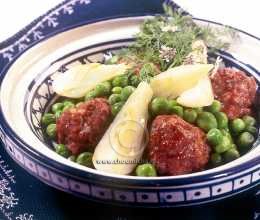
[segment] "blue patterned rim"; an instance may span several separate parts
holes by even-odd
[[[206,174],[195,177],[186,177],[179,179],[169,177],[156,179],[134,178],[123,177],[121,178],[101,175],[79,170],[68,166],[62,165],[55,160],[51,160],[45,156],[34,150],[16,135],[14,131],[10,128],[4,117],[1,108],[0,115],[0,134],[8,152],[16,161],[31,173],[39,178],[43,181],[56,187],[72,193],[77,194],[77,190],[73,184],[71,186],[71,181],[76,181],[78,184],[86,182],[90,184],[89,193],[96,199],[103,200],[106,196],[106,192],[97,196],[98,189],[97,185],[105,185],[113,188],[117,187],[122,190],[129,186],[135,193],[128,198],[133,196],[132,200],[141,203],[146,203],[147,200],[146,195],[152,201],[164,203],[163,206],[169,205],[166,198],[169,193],[181,193],[176,197],[181,198],[180,201],[174,201],[181,205],[185,205],[190,202],[192,204],[201,203],[215,200],[238,193],[253,187],[259,184],[260,168],[259,164],[260,160],[260,156],[251,161],[245,162],[243,165],[225,170],[225,174],[221,171],[213,174]],[[1,83],[8,70],[19,56],[36,44],[57,34],[73,28],[103,20],[108,18],[89,21],[82,21],[78,24],[65,26],[46,36],[40,39],[37,39],[7,62],[1,60],[0,64],[4,64],[0,78]],[[218,186],[222,184],[229,184],[231,191],[221,193],[216,191]],[[56,179],[53,184],[44,177],[39,175],[40,169],[48,172],[52,179]],[[178,187],[189,183],[200,183],[200,186],[191,186],[187,189],[183,189],[177,190]],[[249,69],[259,75],[259,72],[249,65],[237,61],[238,64],[244,65],[244,67]],[[124,199],[118,199],[114,191],[112,196],[108,198],[109,201],[113,200],[120,201]],[[209,182],[221,177],[228,179],[222,182],[214,183]],[[237,29],[239,31],[260,41],[260,39]],[[174,191],[165,189],[172,186],[176,188]],[[143,192],[136,189],[148,186]],[[192,198],[192,196],[196,196],[195,203]],[[80,0],[64,2],[80,2]],[[203,197],[205,193],[210,196]],[[66,182],[65,188],[62,182]],[[234,174],[239,174],[234,178]],[[83,192],[78,192],[81,196]],[[147,13],[141,13],[143,16]],[[212,22],[219,25],[222,24]],[[239,187],[239,183],[243,185]],[[150,191],[148,187],[152,187]],[[146,196],[142,196],[144,192]],[[170,201],[170,197],[167,199]],[[211,22],[206,20],[203,21]]]

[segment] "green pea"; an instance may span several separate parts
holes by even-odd
[[[219,112],[221,109],[221,104],[218,100],[214,100],[212,104],[209,106],[205,107],[205,110],[209,112],[214,113]]]
[[[198,113],[202,113],[203,112],[203,108],[202,107],[198,107],[193,109]]]
[[[243,133],[239,135],[237,142],[238,146],[241,151],[245,151],[248,150],[249,147],[253,144],[255,139],[253,135],[251,133],[247,132],[243,132]]]
[[[253,126],[250,126],[250,125],[246,127],[245,130],[246,131],[250,132],[251,134],[256,135],[257,133],[257,128]]]
[[[76,106],[73,104],[66,104],[68,105],[64,105],[63,110],[63,112],[72,108]]]
[[[116,55],[112,56],[108,61],[107,59],[106,64],[117,64],[119,60],[119,57]]]
[[[210,130],[209,131],[207,134],[207,139],[210,144],[215,146],[219,144],[223,141],[223,135],[221,131],[218,129],[214,128]]]
[[[237,150],[237,146],[235,144],[231,144],[231,148],[229,149],[233,149]]]
[[[247,126],[255,126],[256,124],[256,119],[251,116],[246,115],[245,117],[244,115],[242,119],[246,125]]]
[[[184,112],[183,116],[184,120],[190,123],[195,123],[195,122],[197,118],[198,114],[195,110],[191,109],[186,109]]]
[[[49,137],[54,138],[56,137],[56,124],[49,124],[46,129],[46,132]]]
[[[111,112],[113,116],[116,116],[123,106],[124,104],[124,102],[118,102],[114,104],[113,104],[111,108]]]
[[[223,138],[220,144],[216,145],[215,147],[215,151],[220,154],[223,153],[231,148],[231,144],[229,138],[225,136],[223,136]]]
[[[154,165],[153,165],[149,163],[145,163],[147,164],[138,165],[136,169],[136,174],[137,176],[148,177],[153,177],[157,176],[157,173],[155,168]]]
[[[74,103],[73,102],[69,100],[65,100],[63,103],[64,107],[68,105],[74,105]]]
[[[62,110],[64,106],[64,104],[62,103],[54,103],[56,104],[52,105],[52,112],[55,113],[58,111]]]
[[[46,126],[52,123],[55,123],[56,119],[54,114],[49,113],[45,113],[42,117],[41,122],[42,120],[42,124]]]
[[[108,100],[111,105],[115,104],[116,103],[121,101],[121,95],[119,94],[113,94],[111,95],[110,95]]]
[[[211,156],[210,161],[211,159],[211,164],[215,167],[216,167],[222,164],[222,156],[221,155],[217,153],[213,153]]]
[[[208,112],[202,112],[200,113],[199,114],[197,120],[197,125],[202,129],[207,132],[211,129],[213,128],[217,128],[217,121],[215,117],[212,113]]]
[[[229,139],[231,143],[233,143],[233,139],[231,134],[230,133],[229,129],[221,129],[221,131],[223,135],[224,136],[225,136]]]
[[[107,81],[102,83],[101,83],[97,85],[95,89],[94,89],[96,93],[96,96],[105,96],[110,94],[111,88],[111,83]]]
[[[125,75],[120,75],[122,76],[118,76],[113,79],[112,83],[113,87],[117,87],[115,86],[122,87],[126,87],[128,84],[128,77]]]
[[[228,150],[222,155],[224,156],[224,160],[227,162],[230,162],[240,157],[240,155],[238,151],[236,149],[232,148]]]
[[[172,107],[173,107],[178,105],[177,101],[173,99],[169,100],[168,101],[168,105],[170,110]]]
[[[139,77],[136,75],[132,75],[129,80],[130,80],[130,85],[135,86],[133,87],[137,87],[141,81]]]
[[[215,115],[218,125],[219,130],[220,129],[227,128],[228,126],[228,119],[227,115],[223,112],[217,112],[213,115]]]
[[[170,113],[178,115],[179,117],[183,117],[184,113],[184,110],[182,106],[174,106],[169,110],[170,112]]]
[[[73,162],[77,161],[76,160],[76,156],[74,155],[72,155],[68,157],[68,161],[69,160]]]
[[[56,120],[60,117],[63,112],[62,110],[59,110],[55,112],[55,116]]]
[[[76,160],[77,163],[84,166],[88,167],[92,167],[93,163],[92,165],[92,160],[93,154],[89,152],[85,152],[80,154],[79,155]]]
[[[131,86],[127,86],[123,88],[121,94],[121,99],[124,101],[126,101],[130,95],[134,92],[135,88],[136,87]]]
[[[157,97],[153,99],[150,106],[151,112],[153,115],[168,114],[169,110],[168,101],[166,98],[162,97]]]
[[[245,128],[246,127],[245,123],[242,119],[238,118],[236,120],[235,118],[232,122],[231,120],[231,129],[234,134],[238,134],[242,132]]]
[[[63,144],[57,144],[55,147],[55,149],[56,153],[57,153],[62,156],[66,158],[67,158],[69,157],[71,153],[67,147]]]
[[[98,95],[96,91],[94,90],[93,90],[89,92],[85,95],[85,101],[88,101],[97,97]]]
[[[112,93],[116,94],[120,94],[122,90],[122,87],[119,87],[117,86],[112,89]]]

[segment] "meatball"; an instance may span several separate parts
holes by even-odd
[[[110,106],[106,99],[102,98],[97,98],[81,104],[77,107],[68,110],[62,113],[62,114],[57,121],[57,139],[58,143],[67,145],[72,154],[76,155],[85,150],[90,149],[95,146],[105,131],[106,127],[107,127],[111,112]]]
[[[248,77],[245,73],[241,71],[228,68],[219,69],[216,74],[215,73],[211,80],[212,81],[212,85],[215,97],[222,102],[223,106],[223,111],[228,115],[229,119],[233,119],[247,115],[252,113],[251,108],[255,98],[256,93],[257,85],[253,77]]]
[[[157,170],[160,175],[178,175],[192,173],[192,172],[202,170],[209,161],[210,149],[206,142],[206,136],[202,130],[188,123],[181,118],[175,115],[161,115],[156,117],[152,123],[148,147],[148,157],[151,162],[156,166]]]

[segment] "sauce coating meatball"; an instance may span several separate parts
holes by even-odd
[[[253,77],[248,77],[245,73],[241,71],[228,68],[219,69],[216,74],[215,73],[211,80],[212,81],[212,85],[215,96],[218,100],[222,102],[223,106],[223,111],[227,114],[230,119],[234,119],[246,115],[251,114],[251,109],[256,93],[257,85]]]
[[[111,112],[110,106],[106,99],[102,98],[97,98],[81,104],[77,107],[68,110],[62,113],[62,114],[57,121],[57,135],[58,143],[65,144],[74,155],[78,154],[84,150],[89,149],[95,145],[104,133],[108,123]]]
[[[152,123],[151,131],[150,136],[148,147],[148,157],[151,161],[156,167],[159,174],[162,175],[178,175],[192,173],[192,172],[202,170],[209,161],[210,149],[206,142],[206,138],[204,132],[200,129],[188,123],[181,118],[175,115],[161,115],[156,117]]]

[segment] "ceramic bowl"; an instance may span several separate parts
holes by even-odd
[[[78,165],[56,154],[44,137],[40,123],[41,117],[51,103],[55,101],[57,97],[52,88],[52,81],[51,76],[58,71],[63,71],[74,65],[92,62],[102,62],[105,55],[132,42],[133,36],[138,30],[139,24],[148,16],[124,16],[81,22],[73,26],[63,26],[47,36],[40,35],[43,33],[34,26],[30,29],[36,40],[27,45],[21,46],[23,41],[12,48],[14,52],[6,50],[2,53],[1,59],[3,70],[1,74],[1,87],[0,136],[8,153],[15,161],[34,176],[47,184],[59,189],[87,199],[121,205],[153,207],[164,207],[191,206],[204,203],[211,203],[220,200],[255,189],[259,186],[260,178],[260,156],[259,137],[255,143],[252,150],[240,158],[228,164],[212,169],[187,175],[168,177],[154,177],[146,178],[130,176],[113,175]],[[221,56],[227,66],[231,66],[242,70],[249,74],[254,76],[258,83],[260,82],[260,65],[256,55],[260,48],[260,40],[242,31],[238,31],[241,40],[233,44],[228,52],[220,52],[211,56]],[[221,26],[220,24],[198,19],[194,20],[201,25],[210,25]],[[57,18],[53,20],[49,13],[47,22],[57,22]],[[74,1],[74,6],[83,2],[79,1]],[[64,11],[63,5],[59,5]],[[20,51],[18,47],[23,47]]]

